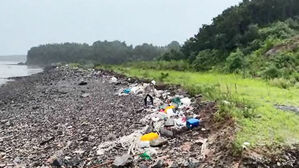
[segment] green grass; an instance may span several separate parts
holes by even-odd
[[[249,142],[253,148],[260,145],[264,145],[285,144],[285,145],[294,144],[299,142],[299,115],[291,112],[287,112],[275,109],[274,105],[279,104],[299,106],[299,89],[294,87],[284,89],[270,85],[265,80],[244,78],[238,75],[214,73],[210,72],[205,73],[195,72],[163,71],[149,69],[131,68],[119,66],[114,66],[109,68],[119,73],[122,73],[128,76],[132,76],[142,78],[161,80],[165,83],[172,84],[178,84],[195,94],[202,93],[206,99],[215,100],[218,102],[220,109],[227,111],[233,116],[238,126],[235,143],[240,146],[245,142]],[[161,78],[161,73],[169,73],[167,77]],[[226,100],[232,105],[225,105],[225,103],[220,103]]]

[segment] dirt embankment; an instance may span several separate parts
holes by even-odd
[[[155,91],[159,96],[155,97],[155,104],[151,107],[145,107],[143,98],[145,92],[141,91],[135,94],[119,94],[123,89],[132,87],[141,88],[146,81],[142,81],[107,72],[76,70],[64,67],[49,69],[42,73],[26,77],[19,78],[0,87],[0,167],[94,167],[110,167],[117,165],[114,158],[129,153],[130,158],[121,158],[120,161],[126,162],[126,167],[253,167],[257,165],[270,166],[278,163],[263,159],[259,162],[251,156],[245,157],[232,157],[232,141],[234,137],[234,122],[230,120],[216,124],[213,120],[213,115],[217,110],[214,102],[202,102],[200,96],[191,99],[192,103],[188,106],[183,105],[179,112],[187,118],[197,117],[201,120],[200,126],[193,129],[187,129],[183,126],[165,129],[164,133],[158,130],[159,135],[167,142],[154,147],[142,148],[131,145],[140,139],[133,136],[155,131],[158,122],[166,127],[167,117],[162,120],[157,117],[152,117],[159,114],[159,106],[169,102],[171,98],[179,96],[188,98],[190,96],[180,88],[163,85],[155,85]],[[298,166],[298,152],[291,154],[291,159],[296,160]],[[139,155],[145,151],[150,155],[151,159]],[[279,165],[286,164],[282,160]],[[116,77],[116,81],[111,80]]]

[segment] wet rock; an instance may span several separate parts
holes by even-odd
[[[113,167],[117,167],[116,168],[120,167],[129,166],[131,163],[132,165],[133,159],[130,155],[126,154],[124,154],[124,155],[116,157],[113,163]]]
[[[167,144],[167,140],[163,138],[159,137],[161,138],[159,138],[155,140],[150,141],[150,146],[153,147],[160,147],[166,144]]]

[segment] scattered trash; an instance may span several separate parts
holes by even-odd
[[[145,106],[149,106],[154,104],[153,99],[153,97],[151,95],[147,94],[144,100]],[[149,99],[149,100],[148,101],[148,99]]]
[[[167,113],[171,111],[169,110],[174,111],[172,109],[176,108],[174,107],[176,106],[169,106],[167,107],[166,107],[164,111]]]
[[[243,149],[247,149],[250,145],[250,143],[248,142],[244,142],[242,146]]]
[[[150,141],[140,141],[139,146],[141,148],[146,148],[150,147]]]
[[[156,81],[154,80],[153,80],[150,82],[154,85],[156,85]]]
[[[184,98],[180,100],[182,104],[184,104],[186,106],[190,106],[191,104],[191,99],[189,98]]]
[[[181,127],[186,125],[186,121],[187,121],[186,117],[182,117],[175,120],[177,126]]]
[[[145,152],[139,155],[143,160],[152,160],[151,156],[148,154],[146,153],[148,152]]]
[[[117,78],[116,77],[112,77],[109,81],[109,83],[117,83]]]
[[[223,100],[223,103],[227,105],[230,105],[230,102],[225,100]]]
[[[123,93],[128,94],[131,92],[131,89],[128,88],[128,89],[123,90]]]
[[[169,142],[165,139],[160,137],[161,138],[159,138],[155,140],[150,141],[150,146],[153,147],[159,147],[164,145],[168,143]]]
[[[140,139],[142,141],[151,141],[159,138],[159,135],[156,133],[152,133],[154,132],[147,134],[143,135]]]
[[[131,155],[125,154],[121,156],[117,156],[114,161],[113,164],[114,167],[120,167],[129,166],[133,161],[133,157],[132,159]]]
[[[200,120],[192,118],[192,119],[187,120],[186,124],[187,128],[191,129],[195,127],[198,127],[200,122]]]
[[[166,120],[164,125],[167,127],[170,127],[175,125],[175,123],[174,119],[168,119]]]
[[[172,103],[177,104],[179,107],[181,104],[181,99],[179,97],[175,97],[177,98],[172,99]]]

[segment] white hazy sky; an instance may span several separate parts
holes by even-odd
[[[197,33],[202,24],[210,24],[212,18],[218,15],[225,9],[233,5],[238,4],[242,0],[0,0],[0,55],[21,54],[26,54],[28,49],[39,44],[69,42],[90,43],[99,40],[116,40],[125,41],[129,44],[137,45],[145,42],[157,45],[164,45],[174,40],[178,41],[182,43],[187,39]]]

